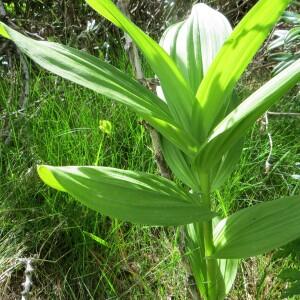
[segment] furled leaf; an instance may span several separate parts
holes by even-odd
[[[135,223],[151,225],[176,225],[192,223],[192,222],[208,220],[212,218],[214,214],[208,210],[205,206],[195,200],[192,195],[177,187],[173,182],[160,177],[144,173],[101,167],[55,167],[42,165],[38,167],[38,174],[45,183],[54,188],[68,193],[83,204],[94,210],[118,219]]]
[[[164,33],[159,43],[173,59],[187,80],[194,94],[196,94],[201,81],[209,68],[217,53],[222,46],[232,30],[231,26],[225,16],[203,3],[199,3],[194,5],[188,18],[184,21],[169,27]]]
[[[290,242],[295,239],[300,237],[300,196],[295,196],[291,197],[285,197],[278,200],[262,203],[249,208],[243,209],[235,213],[219,222],[214,231],[214,238],[215,250],[214,257],[221,258],[245,258],[258,255],[282,246]]]
[[[197,180],[191,170],[191,166],[189,161],[187,157],[180,150],[167,140],[168,139],[163,138],[162,140],[161,138],[161,143],[163,154],[164,157],[168,165],[176,177],[179,179],[188,186],[194,191],[196,192],[198,191],[198,187]]]
[[[21,34],[10,28],[2,23],[0,23],[0,34],[7,31],[8,38],[15,42],[19,49],[44,68],[64,78],[74,82],[127,105],[141,115],[154,127],[185,152],[191,154],[197,148],[196,143],[192,137],[176,125],[171,116],[167,105],[151,92],[136,81],[114,67],[87,53],[79,50],[52,42],[36,41]]]
[[[230,291],[232,287],[236,277],[239,264],[239,260],[235,259],[219,259],[218,261],[218,265],[220,270],[221,276],[224,283],[225,295],[227,295]]]
[[[155,73],[159,78],[169,107],[172,114],[178,122],[182,125],[185,130],[190,130],[190,125],[192,108],[192,104],[196,101],[195,98],[191,92],[185,79],[173,61],[169,56],[153,39],[148,36],[128,19],[121,12],[114,4],[111,0],[86,0],[87,3],[100,14],[127,33],[141,50]]]
[[[188,18],[184,21],[171,26],[165,31],[160,41],[160,44],[172,58],[188,82],[195,95],[199,86],[217,53],[224,43],[226,39],[230,34],[232,30],[228,20],[221,14],[217,11],[202,3],[193,6],[191,13]],[[197,175],[194,174],[190,166],[191,162],[180,150],[176,148],[162,137],[162,147],[166,161],[175,175],[195,191],[198,191]],[[157,90],[159,96],[164,99],[164,95],[159,86]],[[234,107],[237,105],[232,105],[231,101],[228,102]],[[201,133],[201,127],[197,130]],[[223,119],[224,114],[219,118]],[[210,26],[213,22],[214,26]]]
[[[110,121],[106,120],[100,120],[99,123],[99,129],[104,133],[108,135],[111,135],[112,131],[112,123]]]
[[[260,0],[246,15],[234,30],[222,48],[213,62],[199,88],[196,96],[198,101],[194,106],[193,113],[193,126],[194,134],[197,134],[199,128],[203,126],[207,135],[215,125],[216,117],[221,110],[227,107],[226,100],[231,93],[236,83],[262,44],[282,13],[292,0]],[[211,26],[215,25],[212,22]]]
[[[198,157],[198,162],[201,168],[209,170],[232,146],[236,142],[245,135],[246,132],[253,124],[271,105],[275,103],[288,91],[299,82],[300,78],[300,59],[299,59],[269,81],[244,101],[235,109],[222,121],[217,125],[208,139],[207,143],[203,145]]]

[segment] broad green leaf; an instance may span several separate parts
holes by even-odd
[[[186,224],[198,221],[203,221],[211,219],[214,214],[203,205],[195,200],[192,195],[179,188],[172,182],[161,177],[143,173],[103,167],[91,167],[87,166],[79,167],[55,167],[42,165],[38,167],[38,171],[39,175],[44,182],[55,189],[66,192],[86,206],[105,215],[117,218],[121,220],[128,221],[135,223],[151,225],[177,225]]]
[[[292,0],[260,0],[248,13],[242,20],[234,30],[214,60],[199,88],[196,97],[198,101],[194,106],[193,113],[193,128],[195,136],[200,128],[204,126],[205,133],[209,133],[215,124],[216,118],[220,110],[227,106],[225,102],[228,98],[241,75],[244,71],[264,41],[282,13]]]
[[[236,142],[245,135],[246,132],[253,124],[271,105],[275,103],[288,91],[299,82],[300,78],[300,59],[299,59],[265,84],[244,101],[225,118],[213,131],[206,144],[203,145],[198,157],[198,162],[201,168],[209,170],[232,146]]]
[[[55,43],[34,40],[23,35],[10,28],[1,22],[2,34],[4,29],[8,34],[8,38],[15,42],[19,49],[40,65],[47,70],[64,78],[72,81],[122,103],[130,107],[136,112],[146,119],[150,124],[174,143],[182,150],[190,155],[197,149],[196,142],[191,136],[176,125],[171,116],[167,105],[151,92],[136,81],[114,67],[87,53],[76,49]]]
[[[164,33],[160,41],[160,44],[172,58],[188,82],[195,95],[201,82],[204,76],[207,72],[218,51],[223,45],[225,41],[230,34],[232,30],[231,26],[225,16],[203,3],[200,3],[193,6],[191,13],[186,20],[169,27]]]
[[[190,123],[191,119],[192,105],[196,100],[191,92],[185,79],[171,58],[154,40],[147,35],[127,18],[122,13],[113,3],[111,0],[86,0],[87,3],[100,14],[127,33],[141,50],[155,73],[159,78],[170,110],[176,121],[183,126],[184,130],[190,131]]]
[[[259,204],[249,208],[243,209],[222,220],[216,227],[214,231],[214,238],[215,250],[214,257],[221,258],[244,258],[259,255],[284,245],[292,241],[300,236],[300,196],[294,196],[292,197],[285,197],[281,199]]]

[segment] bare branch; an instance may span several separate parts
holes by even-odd
[[[149,81],[145,79],[139,54],[136,46],[129,35],[125,33],[125,43],[124,48],[128,55],[130,62],[132,66],[135,78],[141,82],[153,91],[155,91],[156,86],[153,83],[153,81]],[[161,175],[166,178],[171,179],[171,173],[164,159],[161,147],[160,136],[158,132],[151,126],[145,122],[143,122],[146,126],[149,131],[152,142],[152,146],[154,154],[155,159]],[[130,19],[129,4],[129,0],[119,0],[118,5],[122,12]]]
[[[284,117],[282,116],[286,117],[284,116],[293,117],[300,117],[300,113],[292,112],[272,112],[268,111],[267,114],[271,116],[275,116]]]

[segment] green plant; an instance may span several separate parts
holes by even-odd
[[[300,53],[299,49],[300,41],[300,15],[292,11],[285,11],[283,14],[281,19],[286,28],[282,29],[275,30],[274,35],[275,39],[270,43],[268,47],[269,57],[270,60],[275,62],[276,64],[273,70],[273,74],[276,75],[284,69],[300,58]],[[295,3],[296,8],[300,3]]]
[[[264,253],[300,237],[300,196],[287,197],[246,208],[222,219],[216,213],[216,204],[212,195],[232,172],[238,161],[242,148],[244,135],[258,117],[298,82],[300,78],[300,60],[296,61],[239,104],[233,88],[290,1],[286,0],[260,0],[250,11],[233,31],[225,17],[203,4],[196,5],[188,19],[169,28],[161,40],[161,47],[123,15],[110,0],[86,0],[94,9],[129,34],[141,50],[160,81],[159,98],[137,82],[110,65],[82,51],[58,44],[33,40],[0,23],[0,34],[16,43],[20,50],[46,69],[61,76],[129,106],[146,120],[160,133],[164,156],[172,171],[189,189],[180,187],[173,182],[158,176],[137,172],[97,166],[68,167],[38,166],[38,172],[43,181],[55,189],[68,193],[85,205],[106,215],[132,222],[150,225],[185,225],[187,255],[199,290],[203,298],[211,300],[223,299],[233,284],[238,266],[238,260]]]

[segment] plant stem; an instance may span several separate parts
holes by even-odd
[[[218,291],[217,290],[217,260],[209,257],[214,253],[213,234],[213,229],[212,220],[203,222],[203,229],[204,239],[205,251],[207,270],[207,291],[209,300],[217,300]],[[211,201],[210,194],[209,179],[206,173],[202,177],[202,184],[203,200],[209,209],[211,209]]]

